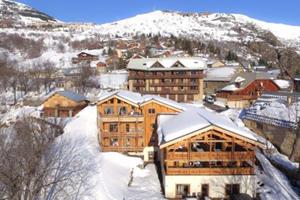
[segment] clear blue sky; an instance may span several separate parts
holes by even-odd
[[[155,10],[172,10],[188,12],[214,12],[237,13],[244,14],[249,16],[255,18],[270,22],[284,23],[294,25],[300,25],[300,0],[107,0],[54,0],[16,0],[18,1],[27,4],[60,20],[68,22],[86,22],[103,23],[110,22],[148,12]]]

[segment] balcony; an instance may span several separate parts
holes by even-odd
[[[175,87],[184,86],[188,87],[193,86],[197,86],[200,84],[197,82],[192,82],[184,83],[168,82],[162,82],[158,83],[150,83],[149,86],[152,87]]]
[[[136,137],[143,137],[144,131],[145,130],[131,130],[128,132],[116,132],[102,131],[101,133],[101,137],[125,137],[129,136]]]
[[[139,114],[135,114],[131,115],[101,115],[100,121],[101,120],[103,122],[143,122],[144,120],[144,119],[143,115]]]
[[[256,157],[254,152],[206,152],[189,152],[191,153],[185,152],[168,152],[167,155],[166,160],[174,160],[174,161],[178,160],[201,161],[242,161],[251,160]]]
[[[172,94],[170,95],[174,94],[172,95],[180,94],[184,95],[193,94],[199,94],[199,91],[197,90],[185,90],[181,91],[169,90],[163,90],[159,91],[137,91],[143,94],[158,94],[165,95],[170,94],[168,95]]]
[[[113,146],[107,147],[103,146],[102,149],[105,152],[111,152],[109,151],[118,152],[142,152],[144,148],[145,147],[131,147],[127,146],[129,147],[123,146]]]
[[[249,167],[245,167],[227,168],[223,167],[217,168],[184,168],[168,167],[166,171],[166,174],[169,175],[253,175],[255,174],[254,169],[255,168]]]

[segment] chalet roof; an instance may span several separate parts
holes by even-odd
[[[220,90],[223,91],[232,91],[239,90],[243,89],[251,83],[256,80],[271,80],[269,75],[268,74],[268,73],[261,72],[257,73],[251,72],[242,72],[235,75],[231,78],[231,83]],[[240,83],[239,86],[240,87],[236,87],[236,83]]]
[[[130,92],[132,91],[120,90],[115,90],[117,91],[108,92],[103,94],[99,97],[98,102],[99,102],[112,97],[115,96],[117,96],[129,101],[135,104],[139,104],[143,102],[144,100],[144,99],[140,93]]]
[[[191,108],[176,115],[171,115],[167,116],[163,115],[159,115],[158,120],[158,127],[159,145],[167,143],[200,130],[213,126],[221,128],[231,132],[248,139],[258,142],[258,138],[254,136],[254,134],[246,129],[239,127],[235,124],[228,118],[225,116],[212,111],[209,111],[203,108]]]
[[[167,58],[147,58],[135,59],[131,59],[127,66],[127,69],[146,70],[152,71],[167,70],[202,70],[207,68],[206,62],[201,58],[197,57],[180,57],[182,58],[174,57],[169,57]],[[181,63],[184,67],[173,67],[177,62]],[[156,63],[160,63],[161,67],[151,67]]]
[[[57,93],[63,96],[76,102],[78,102],[83,101],[88,99],[84,96],[80,94],[70,91],[58,91]]]
[[[108,99],[114,96],[116,96],[126,100],[135,104],[145,104],[150,101],[152,100],[157,101],[163,104],[168,105],[171,107],[173,107],[180,110],[184,110],[186,107],[185,105],[169,99],[153,95],[145,95],[143,96],[139,93],[137,93],[125,90],[115,90],[117,91],[109,92],[103,94],[99,97],[98,102]]]
[[[232,78],[235,74],[239,72],[239,67],[231,67],[225,66],[227,67],[211,68],[207,69],[206,74],[205,81],[225,81],[230,82]]]
[[[145,104],[150,101],[152,100],[157,101],[170,106],[180,110],[185,110],[186,108],[186,106],[184,104],[180,103],[177,102],[166,98],[154,95],[144,95],[144,100],[143,104]]]

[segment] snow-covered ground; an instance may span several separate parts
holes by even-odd
[[[142,159],[135,157],[131,157],[116,153],[109,152],[107,153],[101,152],[99,144],[97,129],[97,117],[96,106],[89,106],[76,115],[75,117],[65,128],[65,132],[62,136],[62,138],[79,144],[77,148],[80,149],[82,161],[89,161],[89,165],[93,166],[93,173],[87,185],[91,191],[87,199],[115,200],[130,199],[161,199],[163,198],[160,191],[160,185],[154,165],[149,165],[144,169],[140,169],[138,166],[142,164]],[[133,171],[133,179],[131,185],[128,186],[132,169]]]

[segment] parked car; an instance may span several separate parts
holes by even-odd
[[[213,97],[209,95],[207,95],[206,97],[205,95],[204,101],[208,103],[213,104],[215,100],[214,97]]]

